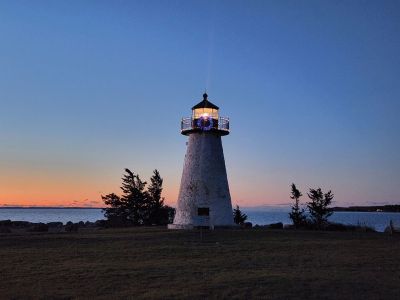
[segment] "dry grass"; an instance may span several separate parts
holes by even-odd
[[[97,230],[89,232],[48,234],[0,235],[0,298],[58,298],[67,299],[98,298],[165,299],[188,298],[192,299],[227,298],[245,299],[254,298],[281,299],[400,299],[400,237],[374,233],[354,233],[254,230],[219,230],[204,233],[204,239],[200,242],[199,231],[170,231],[158,228],[119,229]]]

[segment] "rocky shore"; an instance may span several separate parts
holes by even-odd
[[[87,221],[85,222],[81,221],[76,223],[70,221],[65,224],[61,222],[38,223],[23,221],[0,220],[0,233],[12,233],[45,232],[53,233],[70,232],[74,232],[104,228],[122,227],[107,220],[98,220],[94,222]],[[336,223],[329,223],[324,230],[329,231],[354,231],[375,232],[374,229],[366,226],[358,225],[347,225]],[[296,228],[291,224],[284,224],[280,222],[264,225],[254,225],[250,222],[246,222],[239,227],[246,229],[254,228],[255,229],[279,229],[292,230]],[[303,230],[312,229],[304,227]],[[398,231],[393,229],[392,232]],[[389,232],[386,229],[385,232]]]
[[[35,232],[52,232],[56,233],[63,232],[76,232],[82,230],[88,229],[99,228],[104,227],[105,220],[98,220],[95,222],[84,222],[82,221],[77,223],[69,222],[65,224],[61,222],[37,223],[25,221],[0,220],[0,233],[12,233]]]

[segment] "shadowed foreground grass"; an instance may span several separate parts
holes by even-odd
[[[221,230],[203,232],[203,242],[198,231],[169,231],[163,228],[131,228],[99,230],[75,233],[9,235],[5,234],[0,235],[0,298],[94,298],[158,298],[163,299],[188,298],[192,299],[227,298],[245,299],[254,298],[283,299],[291,298],[316,299],[400,299],[400,237],[374,233],[320,232],[256,230]]]

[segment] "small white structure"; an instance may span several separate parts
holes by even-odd
[[[192,108],[192,116],[181,120],[181,134],[189,136],[185,158],[181,182],[174,223],[169,225],[168,228],[173,229],[190,229],[194,227],[234,226],[231,201],[224,158],[221,137],[229,134],[229,118],[219,117],[218,112],[219,108],[207,100],[207,94],[203,94],[203,100]]]

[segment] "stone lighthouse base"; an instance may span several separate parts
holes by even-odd
[[[167,228],[169,229],[176,230],[191,230],[197,228],[207,228],[212,230],[217,229],[228,229],[239,228],[240,226],[236,224],[232,225],[218,226],[195,226],[191,224],[187,225],[181,224],[168,224]]]
[[[168,229],[174,229],[178,230],[185,229],[183,230],[187,229],[186,230],[194,229],[194,226],[190,224],[191,225],[177,224],[168,224]]]

